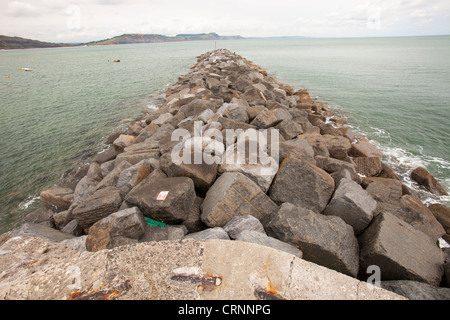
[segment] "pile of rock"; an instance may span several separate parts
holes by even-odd
[[[140,242],[185,239],[221,239],[253,242],[276,248],[353,277],[367,280],[369,266],[380,267],[382,280],[411,280],[439,287],[444,273],[444,257],[436,241],[450,231],[450,216],[448,207],[428,208],[404,185],[395,173],[383,160],[383,154],[367,140],[356,136],[335,113],[312,99],[306,90],[295,90],[278,82],[265,71],[244,58],[226,50],[217,50],[202,55],[187,75],[180,76],[178,82],[167,89],[164,101],[156,111],[149,112],[145,119],[133,122],[125,133],[120,132],[108,138],[111,147],[95,156],[90,165],[80,170],[75,188],[60,186],[42,192],[41,199],[51,210],[43,209],[30,215],[26,220],[60,230],[72,241],[85,243],[87,250],[94,251]],[[257,141],[271,151],[258,153],[258,163],[226,163],[219,161],[206,161],[206,156],[219,160],[235,154],[241,140],[224,134],[226,130],[271,129],[266,142]],[[175,162],[172,154],[187,153],[187,160],[205,159],[199,163]],[[196,138],[207,131],[219,134],[226,139]],[[155,220],[160,224],[149,224],[144,218]]]

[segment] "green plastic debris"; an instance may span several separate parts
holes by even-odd
[[[161,227],[161,229],[165,229],[163,228],[168,224],[161,222],[145,217],[144,218],[146,221],[148,225],[155,227]]]

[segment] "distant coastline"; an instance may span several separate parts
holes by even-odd
[[[173,42],[188,41],[221,40],[235,40],[246,39],[238,35],[234,36],[221,36],[216,33],[202,33],[200,34],[179,34],[174,37],[156,34],[125,34],[111,38],[102,40],[83,43],[56,43],[46,42],[18,37],[15,37],[0,35],[0,49],[22,49],[43,48],[66,47],[91,46],[106,45],[131,44],[142,43],[150,43]]]

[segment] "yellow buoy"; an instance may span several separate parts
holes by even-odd
[[[11,76],[7,76],[5,77],[9,79],[10,77]]]

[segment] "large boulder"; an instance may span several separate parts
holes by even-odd
[[[83,229],[87,229],[93,225],[96,222],[111,214],[112,213],[117,212],[122,202],[122,199],[120,194],[120,190],[115,187],[107,187],[97,191],[88,197],[73,210],[73,217],[77,220],[79,224]]]
[[[256,116],[250,124],[254,126],[259,129],[266,129],[275,125],[278,121],[277,117],[268,109],[264,109]]]
[[[207,193],[202,205],[202,213],[201,218],[204,223],[211,227],[224,227],[234,216],[243,215],[251,215],[260,220],[278,210],[278,206],[251,180],[243,174],[235,172],[226,172],[219,177]]]
[[[439,286],[444,269],[443,266],[444,263],[442,254],[440,249],[436,244],[431,242],[425,234],[387,212],[383,212],[373,219],[372,223],[361,235],[358,239],[360,246],[360,275],[362,279],[367,278],[367,270],[369,266],[376,265],[381,269],[381,281],[394,280],[410,280],[423,282],[435,286]]]
[[[41,192],[40,197],[42,202],[51,206],[56,207],[59,211],[63,211],[68,209],[72,203],[74,198],[74,192],[71,188],[62,186],[57,186]]]
[[[274,128],[280,131],[280,133],[284,138],[286,140],[294,139],[296,137],[301,134],[303,134],[303,130],[301,125],[294,121],[289,119],[285,119],[287,120],[283,120],[278,124],[274,127]],[[285,112],[289,115],[290,115],[286,110]],[[279,116],[275,118],[279,119]]]
[[[438,288],[425,283],[414,281],[402,280],[397,281],[385,281],[381,282],[381,287],[386,290],[394,292],[411,300],[450,300],[450,288]]]
[[[201,152],[192,152],[189,163],[182,162],[180,163],[172,161],[172,153],[165,153],[160,159],[161,169],[170,177],[188,177],[192,179],[196,188],[204,193],[209,189],[216,179],[218,168],[218,164],[214,162],[212,163],[206,163],[204,160],[204,154]],[[198,163],[195,161],[197,158],[202,160]]]
[[[382,169],[382,164],[381,160],[377,157],[358,157],[352,159],[355,165],[356,172],[363,176],[368,177],[374,177],[381,173]]]
[[[364,178],[362,184],[366,189],[366,190],[375,200],[383,202],[399,202],[403,194],[403,189],[401,181],[394,179],[378,177],[370,177]]]
[[[112,214],[95,223],[89,230],[88,236],[86,240],[86,247],[88,251],[97,251],[105,249],[111,249],[117,244],[122,242],[122,238],[118,240],[114,239],[123,237],[131,239],[139,239],[144,233],[146,223],[143,215],[137,207],[132,208],[126,209]]]
[[[429,206],[428,208],[432,213],[434,216],[443,227],[448,235],[449,233],[450,235],[450,208],[442,204],[440,204],[436,203]]]
[[[346,160],[348,157],[348,152],[350,151],[351,147],[350,141],[346,138],[345,137],[326,134],[322,136],[324,140],[330,155],[330,157],[342,160]]]
[[[187,219],[189,211],[194,202],[196,196],[193,180],[187,177],[155,178],[149,176],[129,192],[125,199],[126,203],[131,206],[138,206],[146,217],[170,224],[175,224],[180,223]]]
[[[322,214],[328,215],[337,216],[343,219],[348,224],[353,227],[355,234],[358,235],[369,225],[373,217],[373,213],[377,207],[377,203],[362,187],[352,180],[343,178],[341,181],[330,202]]]
[[[262,233],[266,234],[264,228],[261,222],[256,218],[250,215],[244,215],[242,216],[236,216],[231,219],[223,228],[228,234],[231,239],[235,239],[238,238],[239,234],[245,230],[253,231]]]
[[[319,213],[323,211],[327,205],[334,191],[335,185],[333,178],[323,170],[303,160],[288,156],[282,163],[269,191],[270,198],[277,203],[281,203],[288,202]]]
[[[286,141],[279,142],[279,159],[281,162],[288,156],[304,160],[316,166],[316,161],[314,158],[314,150],[307,140],[300,138],[295,139]]]
[[[432,193],[440,196],[444,195],[448,195],[447,191],[446,191],[434,177],[434,176],[429,173],[426,169],[422,167],[417,168],[411,172],[411,177],[412,179]]]
[[[143,160],[151,158],[158,159],[160,155],[159,144],[157,140],[152,140],[157,133],[155,133],[152,137],[148,139],[141,143],[136,143],[124,149],[124,152],[118,155],[115,160],[115,166],[117,167],[121,162],[126,161],[133,165],[138,163]]]
[[[270,221],[265,225],[268,235],[283,241],[294,245],[303,252],[303,259],[310,261],[356,278],[358,272],[359,262],[358,258],[359,252],[358,243],[352,228],[344,222],[341,218],[334,216],[325,216],[314,212],[308,209],[302,208],[289,203],[284,203],[276,214],[272,215]]]
[[[219,227],[213,227],[215,228],[210,228],[194,233],[189,234],[184,237],[183,239],[206,240],[217,239],[226,240],[230,240],[230,239],[227,233],[223,228]]]
[[[352,144],[351,149],[349,153],[352,157],[377,157],[381,159],[383,158],[383,153],[376,147],[371,143],[368,140],[364,139]]]

